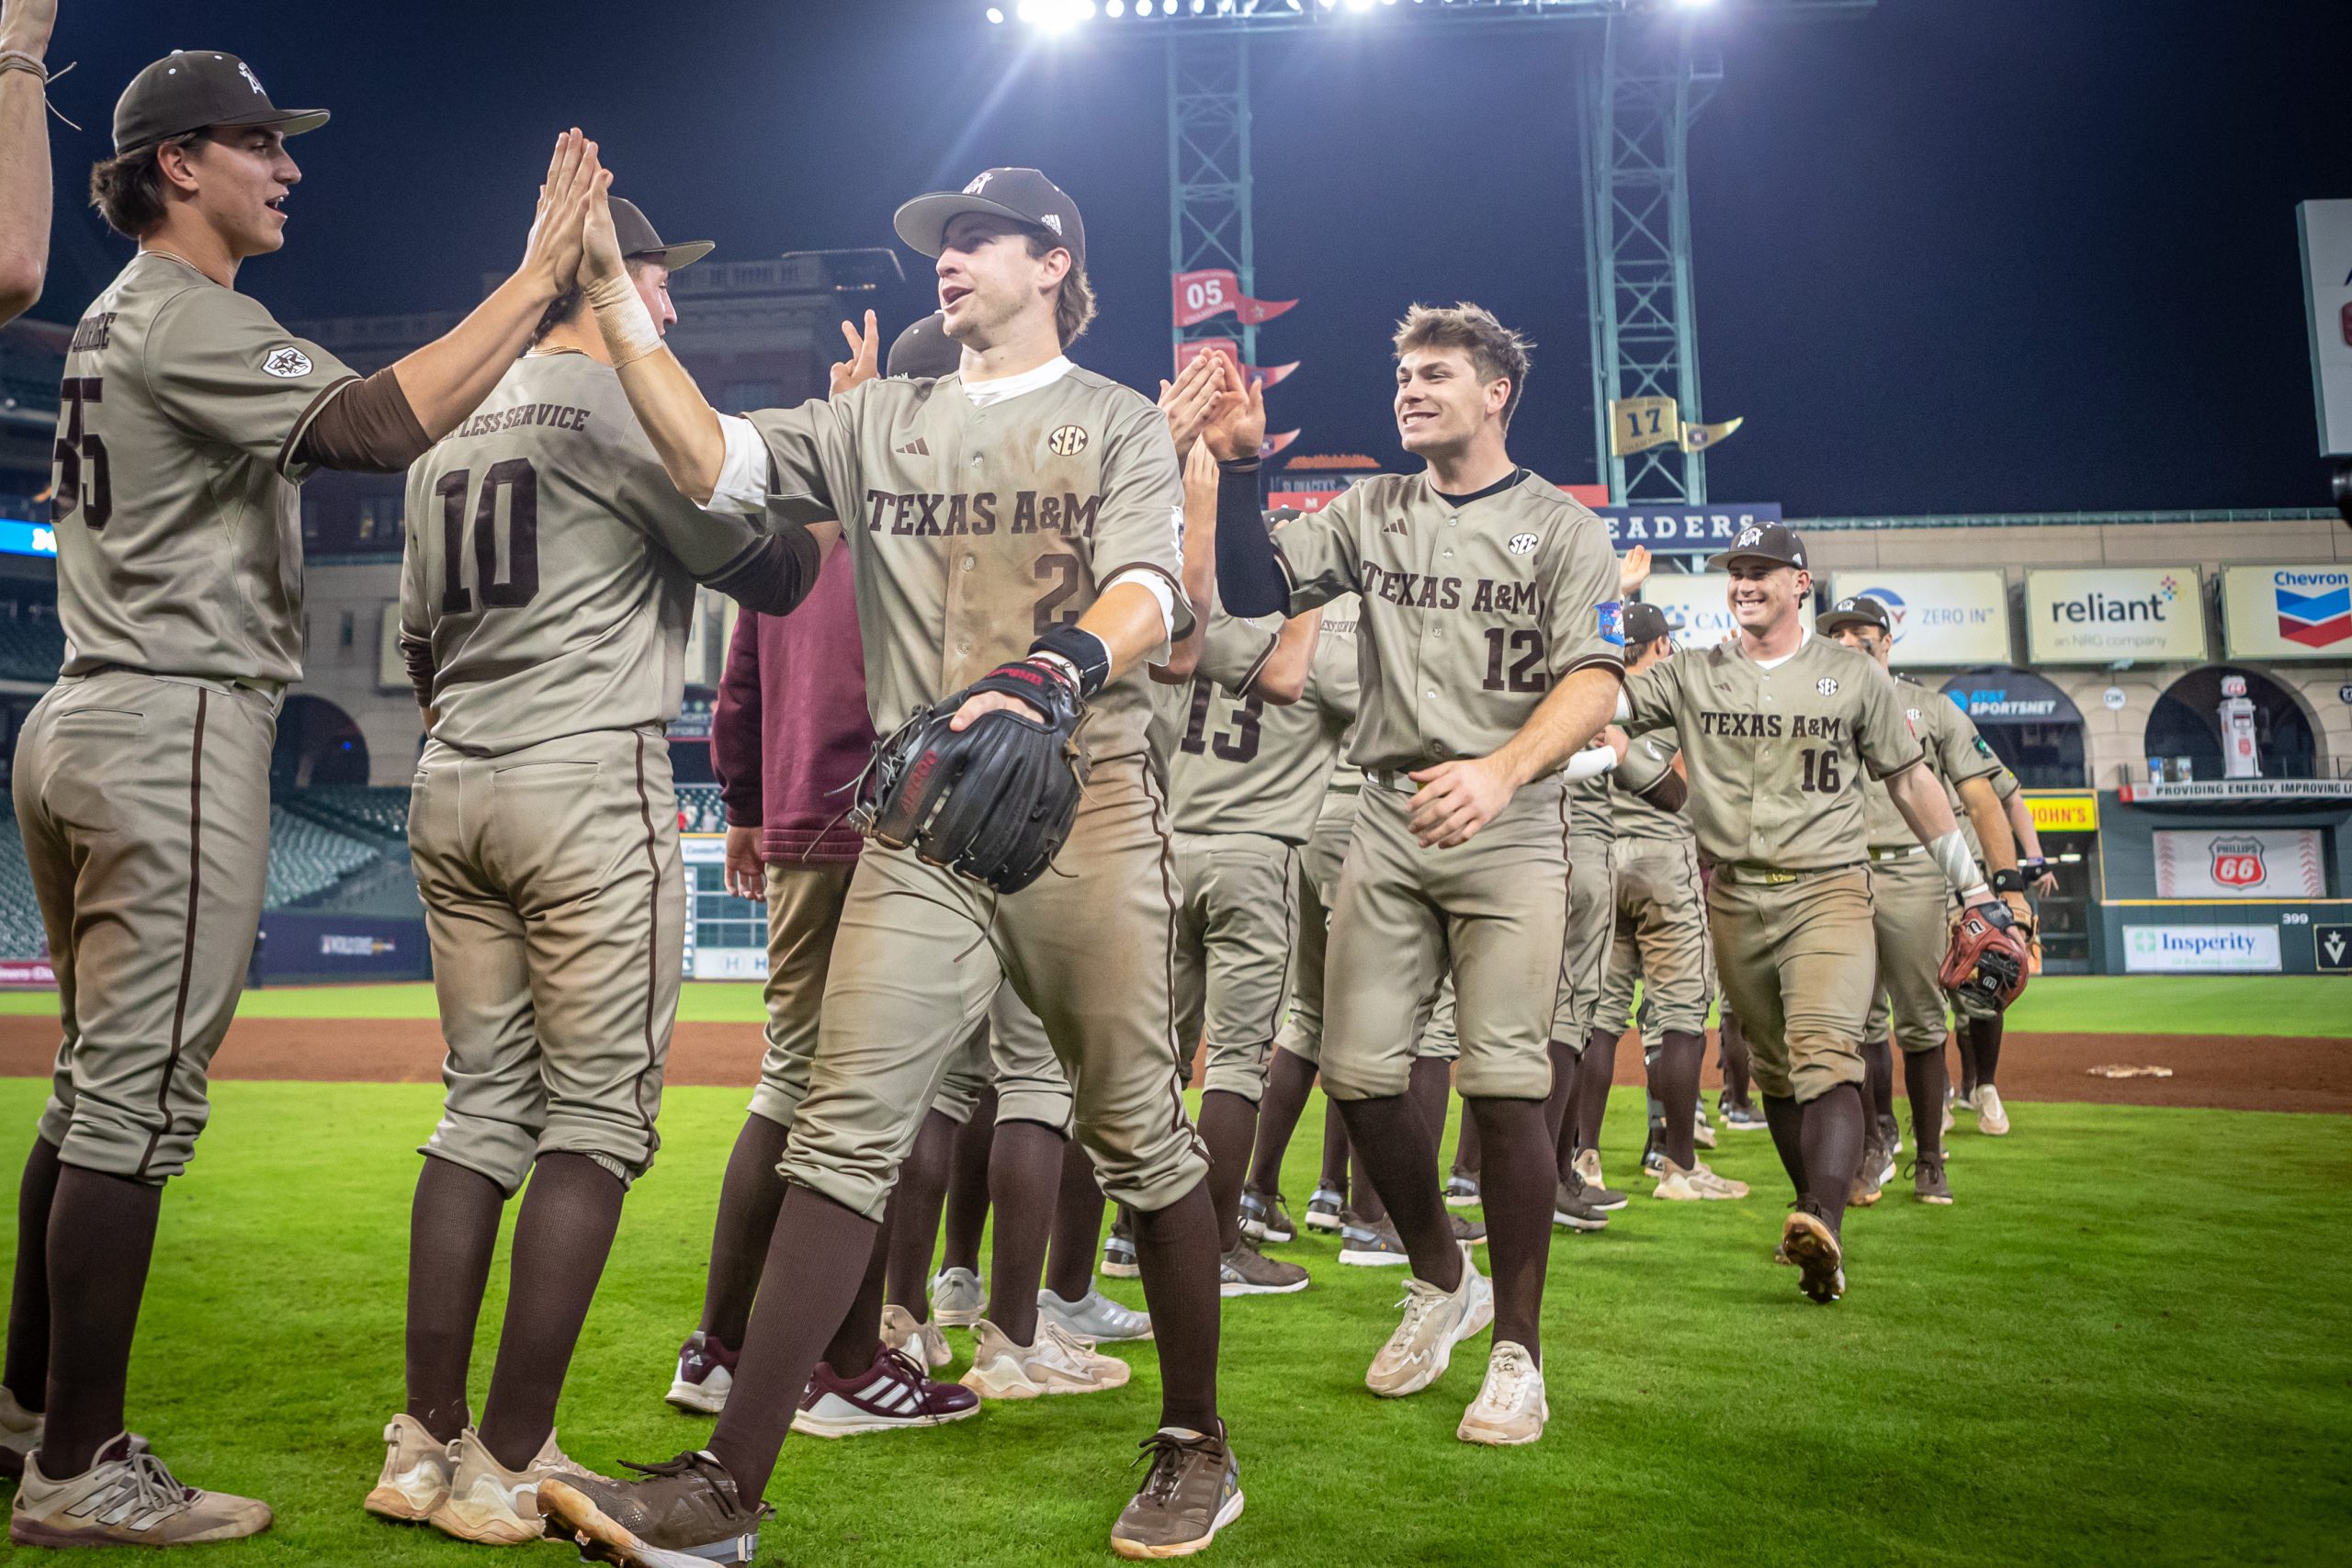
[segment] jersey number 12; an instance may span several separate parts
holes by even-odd
[[[537,478],[532,463],[520,457],[502,460],[486,470],[472,518],[472,549],[481,604],[485,609],[528,605],[539,591],[537,541]],[[471,485],[471,469],[456,469],[443,476],[435,487],[442,504],[445,581],[440,608],[444,615],[467,614],[474,608],[473,593],[462,582],[466,532],[466,504]],[[497,525],[502,491],[505,493],[506,541],[501,549]],[[503,558],[506,573],[499,575]]]

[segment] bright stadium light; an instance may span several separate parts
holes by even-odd
[[[1105,15],[1112,19],[1118,19],[1124,17],[1125,8],[1124,0],[1107,0],[1104,8]]]
[[[1001,25],[1005,20],[1005,16],[1001,8],[994,6],[989,6],[986,12],[986,18],[991,25]]]

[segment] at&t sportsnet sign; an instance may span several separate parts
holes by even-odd
[[[2229,657],[2277,660],[2352,660],[2352,568],[2326,563],[2302,565],[2232,566],[2223,568],[2222,594],[2226,648]]]
[[[1593,509],[1609,524],[1612,547],[1621,553],[1637,545],[1647,547],[1654,556],[1712,555],[1732,545],[1743,528],[1781,522],[1780,503],[1744,503],[1690,507],[1603,506]]]

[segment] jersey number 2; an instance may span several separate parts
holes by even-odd
[[[535,468],[526,458],[507,458],[487,468],[473,515],[472,549],[481,603],[484,608],[519,607],[530,604],[539,590],[537,540],[537,484]],[[442,504],[445,581],[440,610],[447,615],[471,612],[474,595],[462,582],[466,529],[466,505],[472,480],[471,470],[460,469],[445,474],[435,488]],[[499,547],[497,523],[501,491],[507,492],[507,539],[503,551]],[[505,577],[498,575],[501,557],[505,561]]]
[[[66,377],[61,382],[61,428],[54,446],[55,472],[51,510],[51,525],[63,522],[79,508],[85,526],[95,532],[104,529],[111,515],[110,468],[105,440],[95,432],[85,432],[85,405],[102,401],[102,377]]]

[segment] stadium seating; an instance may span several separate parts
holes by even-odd
[[[63,659],[64,642],[62,631],[53,615],[0,617],[0,679],[48,682],[56,678]]]
[[[272,808],[271,848],[264,907],[279,909],[299,905],[383,858],[374,846],[275,804]]]
[[[675,788],[682,830],[690,833],[722,833],[727,826],[725,809],[718,784],[679,784]]]

